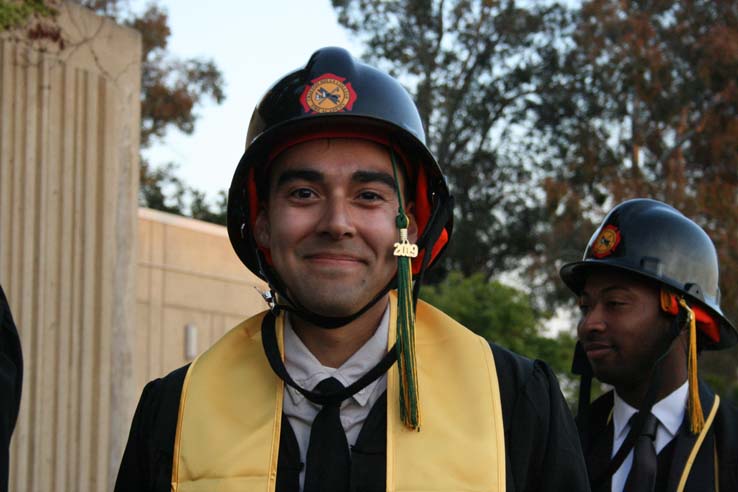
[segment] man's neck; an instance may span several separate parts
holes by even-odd
[[[344,363],[370,339],[377,329],[389,301],[388,296],[385,300],[381,300],[356,319],[344,326],[333,329],[322,328],[293,315],[290,319],[294,331],[304,344],[323,366],[337,368]]]
[[[687,368],[686,345],[684,341],[684,337],[681,336],[676,338],[672,344],[670,352],[664,358],[661,363],[659,387],[656,393],[653,403],[655,403],[667,396],[682,385],[687,379]],[[648,377],[633,385],[624,384],[615,386],[616,391],[621,398],[630,405],[635,408],[640,409],[644,401],[653,377],[653,372],[651,372]]]
[[[632,388],[616,387],[615,389],[620,397],[633,408],[640,409],[644,401],[648,388],[647,384],[637,388]],[[657,403],[677,389],[687,381],[686,375],[681,381],[672,380],[665,384],[660,385],[653,402],[651,404]]]

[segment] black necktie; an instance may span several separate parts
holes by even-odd
[[[653,414],[649,413],[644,420],[643,425],[634,446],[634,450],[633,461],[630,472],[625,484],[624,491],[633,492],[653,492],[655,485],[658,468],[657,456],[654,443],[657,428],[659,421]],[[636,414],[631,419],[630,424],[634,425]]]
[[[350,475],[351,459],[347,439],[340,420],[340,402],[324,404],[312,423],[306,459],[306,470],[304,492],[348,492]],[[343,390],[344,386],[335,378],[331,377],[322,381],[316,386],[315,391],[324,394],[332,394]]]

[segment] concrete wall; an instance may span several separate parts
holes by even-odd
[[[260,294],[267,286],[242,264],[231,247],[225,227],[148,209],[140,208],[138,214],[137,307],[137,321],[135,329],[136,348],[134,370],[137,394],[149,380],[163,375],[185,364],[196,354],[204,350],[231,328],[247,317],[267,308]],[[188,344],[191,354],[187,354]]]
[[[145,383],[182,365],[246,317],[267,307],[258,291],[266,286],[240,263],[231,247],[224,227],[137,207],[141,42],[139,34],[69,3],[62,3],[60,21],[67,48],[39,51],[7,36],[0,36],[0,281],[8,297],[21,336],[25,372],[21,410],[11,447],[10,490],[14,492],[77,492],[112,490],[138,396]]]
[[[141,43],[139,34],[69,3],[63,3],[59,20],[67,48],[42,53],[8,37],[0,37],[0,278],[8,296],[21,337],[25,362],[25,374],[21,410],[11,447],[10,489],[17,492],[111,491],[112,477],[117,469],[136,395],[133,380],[133,344],[135,296],[135,249],[138,167],[140,69]]]

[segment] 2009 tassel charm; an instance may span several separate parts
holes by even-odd
[[[407,257],[414,258],[418,256],[418,245],[408,242],[408,232],[406,228],[402,228],[399,232],[400,232],[400,242],[394,243],[394,256],[402,256]]]

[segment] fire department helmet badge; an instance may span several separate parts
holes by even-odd
[[[603,228],[592,245],[591,250],[594,257],[601,258],[608,256],[616,249],[620,241],[621,237],[619,229],[611,224]]]
[[[345,83],[346,78],[329,73],[325,74],[312,80],[310,85],[306,85],[305,89],[300,97],[300,101],[306,113],[324,113],[341,112],[345,110],[350,111],[357,98],[357,95],[352,87],[350,82]]]

